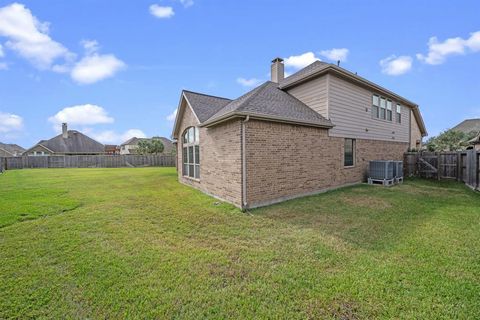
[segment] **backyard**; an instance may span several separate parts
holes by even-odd
[[[389,188],[359,185],[243,213],[238,209],[178,183],[174,168],[122,169],[48,169],[12,170],[0,175],[0,318],[75,318],[79,319],[158,318],[198,319],[209,318],[362,319],[367,318],[480,319],[480,195],[456,182],[408,180],[402,185]]]

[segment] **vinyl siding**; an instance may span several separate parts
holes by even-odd
[[[372,115],[371,107],[372,101],[372,92],[330,74],[328,92],[328,106],[329,118],[335,126],[329,131],[329,135],[333,137],[346,137],[364,139],[403,142],[410,142],[410,136],[409,131],[410,123],[410,109],[402,104],[402,124],[395,123],[395,115],[396,101],[387,96],[392,102],[393,121],[374,119]]]
[[[327,88],[328,80],[327,80],[330,75],[326,75],[305,83],[301,85],[288,90],[288,93],[292,95],[320,114],[326,118],[328,118],[328,92]]]

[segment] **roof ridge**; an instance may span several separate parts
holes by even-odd
[[[251,101],[256,97],[271,83],[274,83],[270,81],[266,81],[266,82],[247,93],[246,94],[253,92],[251,96],[246,99],[236,110],[244,109],[247,105],[248,106]],[[237,98],[240,99],[241,97]],[[237,100],[236,98],[234,101]]]
[[[232,99],[227,98],[213,95],[197,92],[184,89],[181,91],[186,92],[199,95],[210,97],[226,100],[233,101]]]

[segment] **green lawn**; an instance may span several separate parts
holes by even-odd
[[[134,318],[142,319],[163,318],[193,319],[210,318],[250,319],[254,318],[317,319],[407,318],[412,319],[480,319],[480,195],[457,183],[414,180],[389,188],[360,185],[244,213],[228,204],[218,204],[216,200],[177,182],[174,168],[146,168],[142,169],[48,169],[8,171],[0,177],[0,318],[107,319]]]

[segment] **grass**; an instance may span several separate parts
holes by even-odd
[[[410,180],[399,186],[388,188],[359,185],[243,213],[228,204],[216,204],[217,200],[176,182],[175,170],[167,168],[140,169],[53,169],[8,171],[0,177],[0,318],[65,318],[116,319],[120,318],[239,319],[265,318],[306,319],[328,318],[335,319],[389,318],[420,319],[479,319],[480,313],[480,195],[455,182]]]

